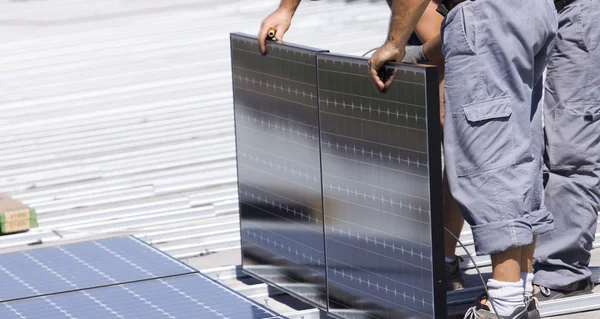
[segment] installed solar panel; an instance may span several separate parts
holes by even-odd
[[[0,311],[3,319],[42,318],[55,319],[71,319],[75,318],[98,319],[162,318],[243,319],[283,318],[259,305],[220,285],[200,274],[192,274],[173,277],[79,291],[15,301],[0,303]],[[109,276],[112,280],[116,283],[116,279]]]
[[[319,50],[304,47],[270,43],[266,57],[259,54],[256,37],[232,33],[231,44],[235,114],[243,269],[320,307],[326,307],[325,268],[318,117],[318,106],[316,68],[316,54]],[[298,283],[304,284],[302,290],[296,289]]]
[[[443,233],[441,213],[441,176],[439,110],[436,68],[399,65],[387,67],[385,73],[392,83],[386,93],[378,93],[368,79],[367,59],[324,54],[318,54],[318,62],[323,188],[329,311],[335,315],[348,318],[435,318],[445,318],[445,294],[443,284]]]
[[[3,301],[113,284],[135,281],[196,272],[196,270],[174,259],[133,237],[119,237],[60,246],[0,255],[0,287],[10,287],[10,289],[0,289],[0,301]]]

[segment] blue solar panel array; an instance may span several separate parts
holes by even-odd
[[[72,319],[76,318],[97,319],[118,318],[122,319],[139,318],[268,319],[284,318],[199,273],[192,268],[133,237],[120,237],[0,255],[0,319],[46,318],[51,319]]]
[[[10,289],[0,289],[0,301],[8,300],[100,286],[196,272],[196,270],[168,256],[156,249],[132,237],[119,237],[67,245],[6,254],[2,255],[0,259],[0,287],[10,287]]]
[[[78,318],[93,319],[174,318],[231,319],[252,319],[283,318],[268,310],[216,283],[200,274],[190,274],[166,278],[85,290],[9,302],[0,303],[0,313],[4,319],[42,318],[49,319],[69,319]]]

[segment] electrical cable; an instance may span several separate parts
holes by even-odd
[[[449,233],[459,244],[465,252],[475,267],[476,270],[483,284],[484,289],[488,299],[493,309],[493,301],[489,294],[485,280],[482,275],[479,269],[479,268],[469,252],[457,236],[456,236],[449,230],[445,227],[444,226],[445,231]],[[499,315],[498,314],[494,312],[497,318],[501,319]]]
[[[374,48],[366,52],[361,56],[364,57],[368,54],[378,49],[378,47],[376,48]]]

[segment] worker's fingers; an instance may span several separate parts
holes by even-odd
[[[387,90],[391,85],[396,77],[398,73],[398,72],[395,68],[390,74],[388,78],[387,79],[384,84],[384,88],[383,91],[387,91]]]
[[[379,69],[381,68],[381,64],[378,60],[377,55],[377,50],[369,60],[368,63],[370,69],[369,70],[369,75],[376,88],[380,91],[384,89],[384,84],[382,80],[379,76]]]
[[[283,37],[286,31],[281,28],[278,28],[276,31],[275,36],[276,42],[281,43],[283,43]]]
[[[266,54],[266,39],[270,28],[268,27],[263,23],[260,28],[259,31],[257,38],[258,38],[259,52],[260,50],[261,54]]]
[[[373,84],[374,84],[376,89],[380,91],[384,89],[384,84],[379,77],[378,72],[378,70],[377,70],[371,66],[369,71],[369,75],[371,79]]]

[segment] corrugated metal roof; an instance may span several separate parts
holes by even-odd
[[[229,44],[229,33],[238,31],[254,34],[265,15],[277,7],[278,1],[161,0],[92,2],[81,0],[0,2],[0,113],[0,190],[36,207],[41,226],[26,233],[0,237],[0,252],[35,248],[27,244],[52,245],[116,235],[133,234],[200,269],[239,264],[239,234]],[[350,4],[340,1],[306,2],[300,7],[286,40],[351,53],[361,53],[381,43],[387,24],[385,2]],[[308,316],[315,310],[301,308],[290,298],[281,303],[269,297],[266,285],[246,286],[247,279],[232,279],[227,283],[293,317]]]
[[[116,235],[133,234],[200,269],[227,266],[207,271],[214,276],[293,318],[317,318],[320,314],[287,298],[269,296],[267,287],[246,278],[236,278],[234,265],[239,264],[239,235],[229,51],[229,32],[255,33],[262,19],[277,6],[279,0],[164,0],[120,1],[49,0],[0,3],[0,113],[0,190],[36,207],[41,226],[26,233],[0,237],[0,252],[29,249],[35,244],[51,245]],[[303,2],[285,40],[348,54],[361,54],[383,42],[388,22],[388,10],[384,1],[337,1]]]
[[[2,85],[0,129],[0,192],[5,192],[37,208],[41,228],[29,232],[0,238],[0,248],[11,248],[40,240],[44,242],[111,233],[133,233],[154,242],[159,236],[161,248],[178,256],[192,256],[208,249],[229,249],[237,247],[235,229],[237,201],[228,33],[238,31],[255,33],[262,18],[276,6],[278,1],[126,1],[95,3],[80,0],[0,3],[0,24],[4,32],[0,36],[0,81]],[[366,51],[380,42],[385,31],[387,11],[384,2],[349,5],[341,0],[302,4],[286,40],[352,53]],[[232,227],[215,237],[200,234],[201,228],[191,228],[188,235],[177,234],[182,225],[200,226],[213,222],[227,221]]]

